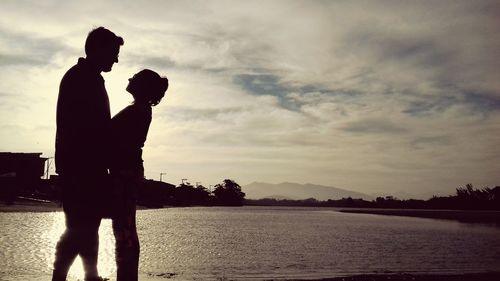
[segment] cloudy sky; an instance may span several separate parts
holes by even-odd
[[[230,177],[242,185],[257,181],[279,183],[283,181],[329,185],[370,194],[379,193],[419,196],[453,193],[456,187],[470,183],[478,187],[500,185],[500,27],[500,5],[498,1],[167,1],[19,1],[1,0],[0,6],[0,151],[41,152],[48,157],[54,155],[55,114],[58,86],[62,75],[84,54],[83,47],[87,33],[94,27],[104,26],[126,39],[118,62],[110,73],[104,73],[113,115],[130,103],[131,97],[125,91],[127,79],[142,68],[149,68],[169,77],[171,85],[164,100],[154,109],[153,120],[144,152],[146,177],[158,179],[160,173],[166,173],[162,179],[177,184],[183,178],[209,186]]]

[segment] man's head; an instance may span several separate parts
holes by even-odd
[[[113,64],[118,62],[118,57],[120,48],[124,43],[123,38],[116,35],[109,30],[103,27],[98,27],[90,32],[86,40],[85,47],[85,51],[87,58],[97,65],[101,71],[107,72],[111,71]]]

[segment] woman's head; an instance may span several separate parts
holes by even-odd
[[[160,77],[160,75],[153,71],[148,69],[144,69],[139,72],[129,79],[129,83],[126,90],[133,95],[135,102],[146,103],[152,106],[154,106],[158,104],[164,96],[169,84],[168,83],[168,79],[165,77]]]

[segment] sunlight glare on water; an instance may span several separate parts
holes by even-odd
[[[102,221],[99,230],[99,248],[98,269],[101,276],[110,276],[114,275],[116,268],[114,256],[114,239],[111,224],[111,220],[107,219]],[[61,212],[52,212],[47,217],[47,227],[40,229],[41,233],[40,240],[54,246],[41,248],[42,256],[48,269],[52,269],[54,260],[55,246],[65,229],[65,225],[64,214]],[[72,266],[69,273],[69,277],[77,279],[83,279],[84,275],[82,262],[80,257],[77,257]]]

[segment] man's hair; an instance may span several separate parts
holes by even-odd
[[[99,27],[94,29],[88,34],[85,45],[85,53],[89,56],[95,55],[99,53],[105,51],[110,49],[108,48],[118,47],[124,44],[123,38],[116,35],[109,30],[103,27]]]

